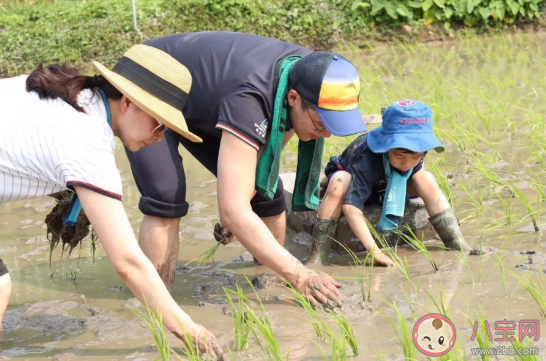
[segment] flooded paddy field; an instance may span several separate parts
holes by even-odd
[[[438,359],[447,360],[481,359],[470,354],[482,336],[471,340],[475,321],[488,320],[493,340],[499,337],[500,321],[514,322],[516,340],[521,320],[539,321],[541,335],[545,335],[546,299],[546,235],[546,101],[546,40],[540,35],[506,35],[432,45],[402,45],[365,51],[339,49],[359,67],[362,91],[360,101],[363,114],[377,113],[394,101],[407,98],[419,99],[432,106],[436,133],[447,147],[444,154],[428,153],[424,167],[433,172],[452,203],[468,243],[483,249],[483,255],[464,257],[429,246],[429,252],[439,269],[435,272],[425,255],[409,248],[398,248],[399,265],[389,269],[351,264],[320,267],[343,283],[344,313],[354,332],[358,357],[347,344],[343,359],[342,333],[321,340],[308,313],[290,302],[291,290],[264,282],[255,282],[256,295],[245,280],[271,271],[254,265],[251,257],[238,242],[218,248],[213,261],[200,265],[193,261],[216,244],[211,231],[218,218],[215,178],[184,151],[188,182],[189,215],[181,220],[180,247],[173,297],[191,317],[215,333],[222,345],[233,350],[235,338],[232,309],[223,288],[236,290],[238,284],[262,320],[258,299],[263,303],[283,360],[381,360],[428,359],[414,348],[410,333],[417,321],[429,312],[447,315],[456,327],[456,342],[450,353]],[[52,199],[45,198],[0,206],[0,256],[9,268],[15,285],[5,320],[0,358],[18,360],[155,360],[158,355],[151,335],[130,307],[142,309],[115,272],[99,244],[93,261],[89,240],[61,260],[60,248],[54,251],[50,268],[44,218],[55,203]],[[138,210],[139,195],[123,150],[119,148],[116,161],[124,180],[124,204],[136,233],[143,215]],[[260,338],[250,333],[248,348],[233,352],[233,360],[279,360],[260,349]],[[340,138],[327,139],[324,160],[341,152],[354,137]],[[283,171],[295,171],[297,143],[291,142],[283,159]],[[317,312],[330,329],[338,330],[330,314]],[[306,249],[288,238],[286,247],[297,254]],[[539,350],[546,354],[546,340],[540,337],[531,344]],[[178,351],[182,343],[168,335],[169,345]],[[511,346],[509,342],[491,341],[488,347]]]

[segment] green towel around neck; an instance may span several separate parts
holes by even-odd
[[[271,201],[276,193],[278,181],[282,148],[288,116],[288,102],[286,98],[289,90],[289,77],[290,71],[295,62],[299,60],[302,56],[288,56],[278,63],[275,70],[275,81],[278,85],[275,97],[270,135],[258,162],[256,173],[256,192]],[[292,202],[292,210],[298,212],[302,211],[317,210],[320,202],[319,197],[319,181],[322,168],[322,157],[324,146],[324,137],[305,142],[300,141],[298,149],[298,162]]]
[[[383,202],[382,213],[378,225],[381,230],[388,231],[398,228],[399,220],[404,214],[407,195],[407,182],[413,171],[413,168],[407,171],[402,174],[395,170],[393,170],[388,158],[387,153],[383,153],[383,162],[385,171],[385,175],[387,179],[387,185]]]

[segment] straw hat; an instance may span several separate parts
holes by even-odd
[[[189,131],[182,111],[192,85],[192,76],[186,67],[166,53],[156,48],[142,44],[138,44],[130,48],[117,63],[111,71],[97,61],[93,62],[98,71],[115,87],[126,96],[140,108],[160,122],[164,124],[169,128],[194,142],[201,143],[202,139]]]

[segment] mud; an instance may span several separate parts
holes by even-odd
[[[56,198],[57,203],[46,217],[44,222],[47,226],[47,237],[50,243],[50,255],[61,240],[62,242],[62,254],[67,248],[69,257],[72,252],[89,233],[90,231],[90,223],[85,214],[83,208],[78,216],[78,217],[74,226],[69,226],[64,224],[64,220],[68,216],[74,195],[68,192],[63,192]]]

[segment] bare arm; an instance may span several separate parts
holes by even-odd
[[[341,305],[341,295],[337,289],[341,285],[334,281],[306,268],[303,264],[278,243],[263,221],[253,212],[250,203],[255,191],[255,183],[257,156],[257,151],[229,132],[223,130],[218,161],[218,202],[221,221],[237,238],[253,256],[258,259],[260,263],[270,268],[285,278],[291,283],[305,296],[311,294],[310,301],[315,303],[314,298],[323,303],[328,303],[328,298]],[[315,280],[323,285],[321,290],[306,290],[310,282],[314,284]]]
[[[75,187],[77,193],[87,217],[93,226],[108,257],[118,273],[133,293],[143,304],[147,303],[152,311],[161,313],[165,326],[179,337],[183,334],[180,326],[184,327],[183,331],[191,335],[196,332],[208,332],[201,326],[195,323],[177,304],[171,296],[151,262],[140,249],[121,202],[85,188]],[[208,352],[220,352],[219,346],[213,345],[215,349]]]
[[[350,204],[345,204],[343,207],[343,212],[349,224],[351,229],[359,239],[368,252],[372,253],[375,261],[383,265],[390,266],[395,264],[385,255],[381,251],[377,245],[370,231],[362,211],[358,208]]]

